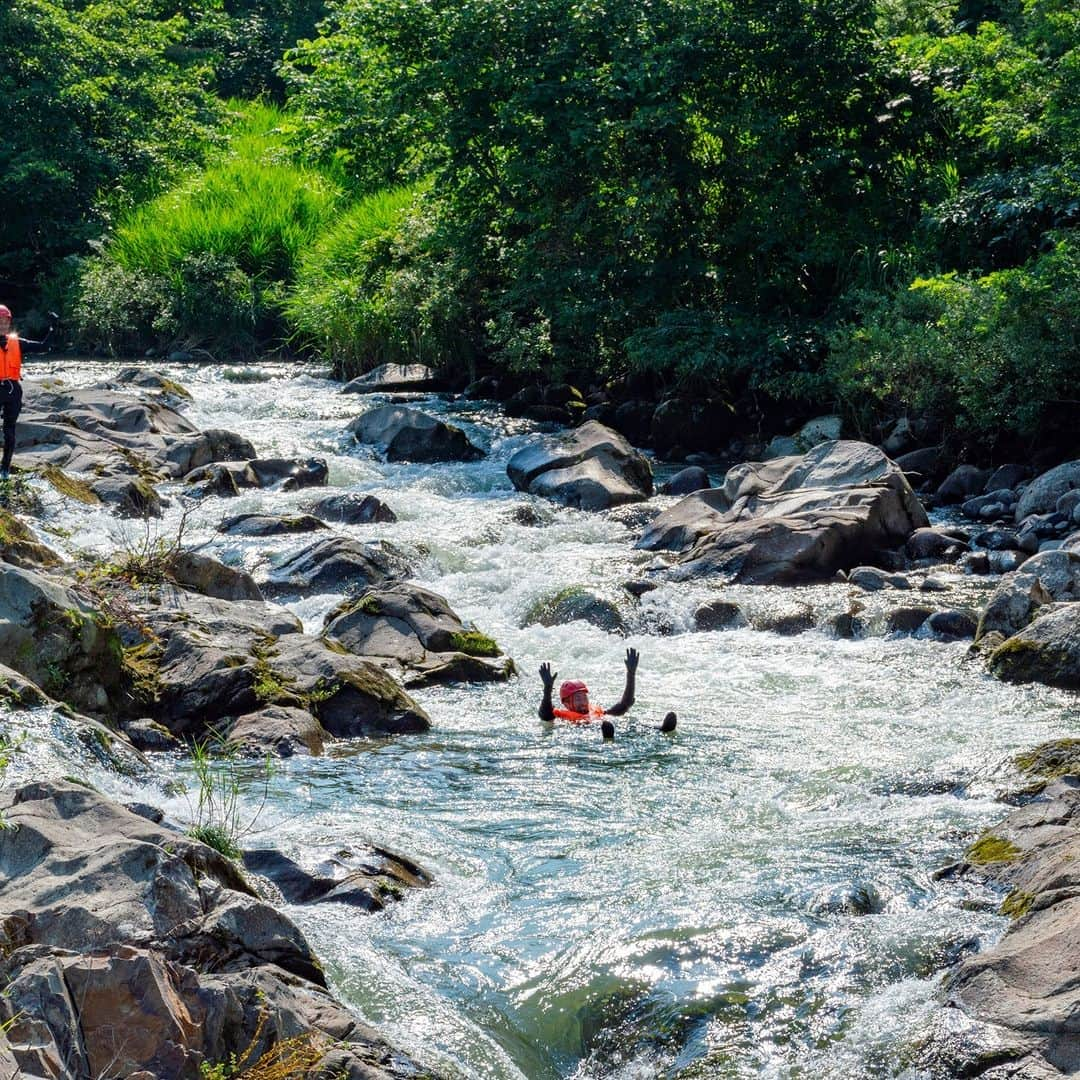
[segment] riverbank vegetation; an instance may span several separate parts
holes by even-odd
[[[439,365],[459,384],[494,373],[506,389],[543,381],[606,388],[616,399],[701,395],[739,412],[773,401],[789,417],[842,408],[852,429],[868,435],[902,414],[916,417],[926,437],[994,451],[1068,439],[1080,350],[1080,12],[1070,0],[655,1],[529,0],[190,0],[180,11],[163,0],[14,0],[0,17],[7,94],[27,108],[0,153],[9,199],[0,237],[14,300],[41,307],[62,298],[77,345],[121,352],[201,348],[218,357],[281,349],[325,355],[344,376],[391,359]]]

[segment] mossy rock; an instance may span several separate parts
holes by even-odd
[[[1044,743],[1017,756],[1014,760],[1017,767],[1023,773],[1048,781],[1067,775],[1080,775],[1080,738],[1063,738]]]
[[[524,615],[523,626],[538,625],[547,627],[558,626],[577,621],[583,621],[609,632],[627,633],[627,625],[621,610],[616,603],[582,586],[575,585],[566,587],[549,596],[541,598],[532,604]]]
[[[1036,898],[1033,894],[1019,889],[1014,889],[1006,897],[1001,906],[1001,914],[1015,920],[1021,918],[1030,912]]]
[[[35,568],[49,568],[57,566],[61,563],[60,557],[52,550],[38,541],[31,530],[17,517],[6,509],[0,508],[0,558],[17,566]]]
[[[1060,605],[1037,618],[1029,625],[1001,643],[989,654],[988,665],[991,672],[1003,680],[1015,682],[1038,682],[1067,689],[1080,689],[1080,603],[1073,602]]]
[[[467,631],[451,634],[451,640],[454,650],[464,653],[469,656],[478,657],[496,657],[501,655],[501,650],[493,639],[477,631]]]
[[[59,493],[87,505],[96,506],[100,505],[101,501],[88,484],[66,473],[58,467],[53,465],[47,465],[41,471],[41,476]]]

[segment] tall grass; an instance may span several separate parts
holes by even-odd
[[[279,344],[287,333],[281,306],[301,255],[332,218],[340,196],[336,187],[323,175],[292,160],[282,132],[284,117],[276,107],[262,103],[233,103],[234,119],[222,153],[203,171],[123,217],[101,255],[87,263],[77,288],[76,304],[86,337],[123,342],[128,348],[180,343],[233,352],[249,352]]]
[[[301,258],[295,285],[286,298],[285,310],[299,340],[318,348],[330,358],[340,375],[350,375],[384,362],[413,360],[434,361],[438,358],[427,354],[430,320],[424,310],[425,302],[438,292],[436,283],[425,279],[430,266],[424,242],[430,228],[421,211],[423,184],[382,190],[365,196],[344,212]]]

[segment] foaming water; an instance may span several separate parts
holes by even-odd
[[[336,744],[329,757],[282,762],[256,839],[291,851],[372,841],[402,851],[432,870],[438,882],[374,917],[330,905],[290,909],[321,955],[337,992],[421,1059],[465,1077],[922,1077],[920,1049],[933,1015],[938,974],[944,966],[1002,931],[993,896],[931,879],[1002,811],[992,796],[1011,752],[1074,729],[1069,699],[1052,690],[1001,685],[965,659],[965,647],[901,637],[838,642],[817,631],[790,638],[748,630],[688,634],[689,612],[711,592],[706,584],[662,586],[633,609],[620,584],[640,574],[652,557],[632,549],[638,532],[618,518],[559,509],[511,491],[505,460],[535,427],[480,406],[428,399],[423,406],[450,415],[491,452],[481,463],[432,467],[386,465],[343,437],[346,422],[369,406],[311,370],[266,365],[266,381],[236,384],[221,367],[170,369],[195,397],[186,414],[201,427],[228,427],[250,437],[261,456],[324,456],[334,487],[375,493],[397,512],[398,523],[345,528],[357,538],[390,540],[409,556],[416,574],[515,658],[523,675],[504,685],[434,688],[416,694],[434,721],[424,736]],[[541,661],[588,682],[596,699],[609,705],[621,694],[624,649],[641,650],[638,702],[609,745],[592,728],[542,727],[536,719]],[[250,569],[286,557],[312,538],[237,539],[215,532],[221,517],[248,511],[294,512],[314,497],[312,491],[204,500],[185,519],[185,540]],[[568,585],[585,585],[623,599],[634,633],[624,638],[581,623],[553,628],[523,625],[531,605]],[[51,507],[52,542],[104,553],[114,545],[118,524],[106,515]],[[743,592],[757,606],[845,606],[842,586]],[[323,594],[289,604],[314,633],[339,596]],[[183,505],[174,486],[161,531],[178,529]],[[58,366],[64,379],[91,381],[112,371]],[[664,737],[654,729],[669,708],[679,712],[678,734]],[[184,806],[152,786],[141,792],[182,817]],[[512,511],[531,504],[543,524],[521,525]]]

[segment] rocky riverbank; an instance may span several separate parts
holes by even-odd
[[[223,741],[234,753],[317,756],[336,740],[425,732],[431,721],[412,695],[421,687],[503,681],[515,670],[499,645],[413,576],[415,555],[380,539],[360,542],[336,530],[337,522],[392,522],[394,508],[363,494],[319,498],[329,472],[322,459],[264,457],[238,432],[198,428],[184,416],[185,388],[163,376],[135,367],[100,385],[78,388],[29,381],[17,462],[69,499],[151,522],[170,499],[193,505],[255,491],[311,494],[299,513],[221,514],[221,536],[300,539],[287,556],[246,571],[190,549],[183,537],[152,537],[105,560],[71,560],[50,545],[34,504],[39,481],[11,492],[0,538],[0,671],[12,707],[56,705],[81,740],[117,769],[152,772],[158,750]],[[551,523],[545,504],[583,509],[622,522],[637,535],[638,571],[616,596],[560,584],[523,614],[524,625],[557,626],[580,619],[616,633],[676,631],[648,600],[660,588],[706,585],[711,598],[693,612],[692,628],[705,632],[746,627],[792,635],[815,629],[840,638],[910,634],[949,641],[977,637],[971,659],[1007,679],[1035,679],[1071,688],[1078,569],[1070,467],[1046,476],[959,471],[932,487],[913,459],[895,461],[883,448],[806,431],[792,453],[738,465],[714,488],[707,470],[672,477],[657,497],[651,462],[619,433],[592,419],[572,432],[532,436],[507,465],[512,484],[538,498],[514,510],[516,526],[541,529]],[[5,795],[5,816],[19,828],[0,835],[5,874],[0,915],[17,914],[32,930],[9,932],[8,979],[20,988],[6,1051],[30,1074],[62,1061],[58,1075],[100,1075],[108,1055],[126,1054],[117,1075],[187,1076],[234,1053],[248,1064],[297,1051],[297,1075],[408,1075],[417,1068],[333,1003],[311,949],[271,902],[344,902],[372,911],[430,878],[409,860],[377,853],[320,866],[289,866],[284,857],[248,853],[246,870],[172,826],[69,783],[24,785]],[[424,412],[407,381],[392,388],[406,398],[358,410],[341,437],[367,445],[389,462],[474,461],[486,451],[452,424]],[[139,1046],[122,1048],[106,1038],[153,988],[163,1001]],[[345,595],[315,629],[279,604],[314,592]],[[106,994],[86,1017],[88,974],[97,963],[122,990]],[[930,524],[925,505],[955,507],[952,519]],[[974,1016],[982,1007],[973,989],[954,996]],[[67,892],[55,867],[80,866]],[[797,586],[782,603],[768,588]]]

